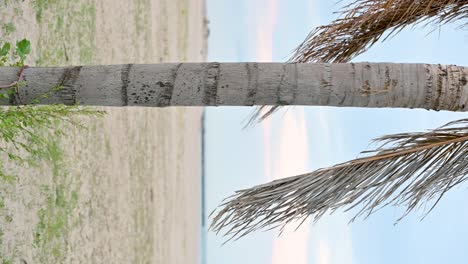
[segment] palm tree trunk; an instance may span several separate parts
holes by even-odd
[[[24,104],[31,103],[33,99],[57,86],[62,89],[52,92],[50,97],[42,100],[41,104],[55,104],[59,103],[104,106],[144,106],[155,107],[178,106],[240,106],[263,105],[313,105],[369,107],[416,108],[439,110],[464,111],[468,108],[468,68],[450,65],[408,64],[384,63],[351,63],[335,64],[319,63],[315,64],[289,63],[169,63],[165,64],[138,65],[82,66],[55,68],[46,68],[34,67],[26,68],[22,77],[23,81],[17,96],[10,96],[10,100],[3,100],[2,105],[16,104],[19,97]],[[10,83],[18,78],[18,68],[2,67],[0,71],[0,85]],[[1,89],[0,93],[8,93],[7,89]]]

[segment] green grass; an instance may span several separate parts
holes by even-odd
[[[80,57],[80,61],[86,64],[90,64],[93,59],[95,47],[94,45],[95,23],[95,15],[96,17],[95,7],[93,4],[87,5],[82,3],[81,10],[76,16],[82,18],[82,24],[81,24],[78,36],[80,51],[79,50]]]
[[[137,57],[146,60],[149,64],[151,61],[147,59],[152,58],[152,52],[154,51],[154,47],[151,46],[151,41],[153,33],[151,29],[151,10],[147,7],[151,5],[151,0],[134,0],[135,10],[133,11],[135,31],[136,35],[133,39],[134,46],[143,45],[143,54],[137,54]],[[138,52],[140,49],[137,49]]]
[[[40,189],[40,194],[34,197],[35,201],[31,205],[28,201],[24,202],[37,217],[32,224],[33,230],[31,235],[34,239],[33,244],[21,245],[20,249],[33,248],[34,263],[61,263],[67,256],[67,241],[73,228],[81,222],[75,213],[80,198],[79,194],[80,180],[73,178],[67,170],[69,159],[63,151],[60,139],[64,134],[54,132],[47,134],[51,130],[43,129],[37,131],[38,135],[44,135],[47,140],[43,141],[42,147],[36,149],[34,157],[23,157],[25,164],[36,166],[34,170],[43,169],[44,173],[51,173],[53,177],[52,181],[40,186],[30,186],[33,190]],[[96,9],[93,1],[83,0],[76,1],[60,0],[32,0],[32,7],[38,23],[39,33],[39,39],[33,45],[37,55],[34,59],[39,66],[51,66],[75,64],[90,64],[96,61],[95,30]],[[142,143],[140,146],[142,155],[132,160],[132,165],[135,169],[134,173],[135,183],[132,188],[132,194],[136,197],[137,205],[132,212],[135,230],[141,235],[134,244],[136,251],[142,251],[142,254],[137,255],[135,261],[142,262],[151,255],[152,232],[148,232],[152,227],[151,222],[148,218],[149,207],[145,206],[148,196],[140,192],[148,186],[148,177],[145,162],[144,150],[147,145]],[[3,189],[14,189],[18,178],[9,176],[0,177],[0,226],[9,231],[8,224],[13,226],[17,216],[8,211],[9,201],[14,198],[3,193]],[[139,4],[135,17],[137,30],[140,37],[139,42],[144,41],[146,48],[139,54],[150,57],[146,53],[151,51],[151,30],[148,25],[150,17],[149,9],[145,8],[151,0],[137,0]],[[8,258],[3,259],[1,253],[3,236],[0,236],[0,263],[17,263],[18,259],[8,252]],[[109,155],[112,151],[112,147],[107,139],[105,143],[105,150]],[[17,243],[20,239],[11,240],[11,231],[5,236],[9,239],[8,243]],[[165,56],[169,56],[168,44],[164,43]],[[51,128],[60,127],[60,124],[50,123]],[[100,214],[99,209],[94,208],[94,214]],[[7,180],[12,187],[5,188]],[[18,177],[30,176],[27,173]],[[96,126],[93,121],[89,127]],[[13,222],[7,222],[10,216]],[[68,133],[65,128],[61,133]],[[162,38],[167,39],[167,33]],[[39,142],[37,138],[32,141]],[[96,186],[96,191],[101,190]],[[99,178],[98,173],[94,177]],[[16,22],[19,28],[20,23]]]
[[[0,227],[0,260],[2,264],[9,264],[13,263],[12,258],[10,257],[5,256],[2,249],[3,249],[3,239],[4,233],[1,226]]]
[[[76,1],[60,0],[36,0],[33,5],[40,30],[43,34],[40,35],[37,46],[39,56],[36,60],[36,64],[44,66],[52,66],[76,64],[90,64],[94,61],[96,48],[94,39],[96,28],[95,22],[96,16],[96,12],[94,2],[90,1],[81,1],[78,5]],[[41,16],[45,12],[49,12],[47,17]]]
[[[92,1],[82,1],[78,6],[76,2],[65,0],[36,0],[35,10],[37,20],[41,29],[44,33],[39,39],[37,48],[39,55],[35,63],[42,66],[78,64],[91,64],[94,60],[96,47],[94,42],[96,9]],[[38,221],[34,233],[34,245],[37,249],[40,263],[62,263],[67,254],[65,245],[70,231],[76,223],[81,220],[72,214],[76,208],[79,198],[79,184],[73,181],[67,170],[67,163],[59,141],[50,141],[41,159],[47,160],[51,167],[53,174],[53,184],[41,186],[41,194],[44,200],[43,206],[37,210]],[[42,15],[46,12],[53,15],[46,18]]]
[[[78,201],[78,186],[74,183],[66,169],[66,163],[63,151],[60,145],[60,141],[57,139],[49,142],[47,150],[45,153],[53,173],[53,182],[49,185],[41,185],[41,194],[44,200],[43,206],[37,212],[39,220],[34,232],[34,245],[38,250],[40,263],[62,263],[66,254],[66,243],[68,234],[71,226],[74,220],[73,212],[77,205]]]
[[[33,116],[40,118],[41,109],[49,112],[45,126],[30,124],[28,128],[33,138],[27,138],[28,142],[24,144],[29,155],[19,156],[10,162],[20,162],[19,165],[27,165],[34,169],[48,167],[52,175],[52,182],[47,185],[41,186],[41,197],[35,197],[38,201],[43,200],[42,205],[37,212],[38,222],[34,232],[34,245],[37,250],[40,263],[61,263],[66,255],[66,248],[64,247],[71,225],[75,220],[73,213],[78,201],[78,190],[79,186],[69,174],[67,170],[68,161],[65,156],[60,141],[71,126],[81,126],[76,120],[69,122],[61,120],[54,120],[53,114],[60,114],[60,110],[56,112],[58,106],[23,106],[21,111],[15,110],[15,106],[3,109],[21,114],[12,120],[22,119],[29,123],[27,115],[22,115],[25,108],[30,110]],[[14,223],[13,215],[10,214],[5,202],[4,191],[12,188],[7,186],[16,186],[16,176],[15,180],[5,181],[0,181],[0,214],[3,218],[5,224]],[[0,133],[15,126],[13,122],[6,122],[10,125],[2,127],[1,125],[6,119],[0,116]],[[73,108],[62,106],[62,111],[68,112]],[[98,112],[84,108],[79,108],[90,113],[98,113]],[[48,111],[42,107],[51,107]],[[51,109],[55,109],[51,117]],[[13,132],[21,135],[19,131]]]
[[[13,199],[6,194],[14,191],[19,176],[10,174],[5,168],[5,162],[16,163],[20,166],[27,166],[37,170],[46,167],[51,169],[53,178],[52,182],[42,187],[40,197],[34,197],[38,200],[39,208],[33,207],[37,212],[38,221],[33,233],[34,240],[33,245],[36,249],[37,258],[35,263],[62,263],[66,255],[66,241],[72,225],[77,221],[73,214],[78,202],[78,191],[79,185],[72,179],[67,171],[67,161],[59,141],[72,126],[82,127],[75,117],[80,116],[102,116],[103,112],[77,106],[70,107],[62,105],[31,105],[18,107],[6,107],[0,108],[0,148],[0,228],[7,228],[0,231],[0,263],[10,263],[20,255],[17,251],[26,246],[20,237],[8,243],[14,243],[15,252],[4,252],[3,237],[3,230],[8,230],[8,225],[14,224],[14,215],[7,205],[6,199]],[[79,45],[79,60],[89,63],[94,57],[94,22],[95,10],[93,5],[82,4],[80,9],[72,12],[67,12],[67,5],[74,4],[67,1],[56,1],[34,1],[36,16],[42,28],[48,27],[46,31],[52,36],[40,36],[38,49],[40,62],[45,65],[54,65],[66,64],[68,60],[65,42],[69,42],[68,38],[74,39]],[[30,52],[31,45],[27,40],[16,42],[16,46],[0,41],[0,64],[21,66]],[[53,24],[41,15],[47,11],[53,13],[58,10]],[[11,31],[15,24],[6,23],[3,27],[3,31]],[[0,100],[7,100],[9,94],[0,95]],[[59,89],[51,87],[51,94]],[[76,27],[78,27],[78,35],[74,36]],[[14,88],[9,91],[14,94]],[[16,89],[22,89],[19,85]]]
[[[5,215],[5,217],[4,217],[6,222],[9,223],[10,223],[14,220],[13,219],[11,215]]]
[[[5,23],[1,26],[3,31],[4,35],[8,35],[16,31],[16,28],[13,22],[7,22],[9,23]]]
[[[133,242],[134,251],[139,253],[135,254],[132,263],[144,263],[151,259],[152,259],[154,242],[153,236],[153,225],[152,227],[153,220],[151,208],[149,207],[147,202],[148,198],[145,191],[148,190],[148,182],[151,178],[151,170],[145,158],[147,152],[146,150],[149,143],[148,140],[150,137],[145,135],[141,134],[141,139],[132,143],[137,151],[129,159],[131,169],[132,167],[131,175],[133,182],[131,185],[133,199],[136,201],[132,214],[135,232],[137,234],[142,234]],[[150,129],[144,126],[141,131],[147,131],[149,134]]]
[[[39,23],[42,22],[43,15],[44,11],[48,9],[49,7],[50,6],[58,3],[60,1],[58,0],[34,0],[32,2],[34,6],[36,15],[36,19]]]
[[[0,259],[4,260],[3,259],[3,239],[4,233],[2,228],[0,226]]]
[[[11,257],[7,257],[4,252],[3,249],[3,243],[4,232],[3,230],[4,226],[0,224],[0,263],[12,263],[11,261]],[[5,202],[4,192],[5,191],[1,190],[5,188],[5,186],[1,186],[0,199],[0,216],[3,216],[6,223],[12,223],[8,221],[7,222],[7,218],[8,214]]]
[[[11,4],[17,2],[24,1],[22,0],[2,0],[4,1],[0,1],[0,6],[1,8],[3,4],[3,7],[7,7]]]
[[[5,184],[12,184],[16,182],[17,178],[17,176],[9,174],[10,173],[6,172],[1,161],[0,162],[0,183]]]

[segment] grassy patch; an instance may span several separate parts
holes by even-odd
[[[135,254],[132,263],[141,263],[152,262],[154,245],[153,230],[153,221],[154,221],[152,208],[148,202],[152,177],[151,167],[146,156],[148,152],[148,145],[150,145],[149,136],[151,130],[148,126],[148,122],[145,122],[141,128],[141,132],[138,134],[142,137],[137,140],[131,142],[135,151],[129,158],[131,173],[132,183],[131,185],[132,199],[135,203],[132,214],[134,228],[134,232],[139,235],[133,240],[133,250],[138,253]],[[145,116],[142,118],[146,119],[149,117]]]
[[[76,64],[91,64],[94,60],[96,48],[94,38],[96,28],[95,23],[96,12],[93,1],[80,1],[80,5],[76,1],[60,0],[36,0],[33,5],[36,12],[36,18],[38,22],[41,34],[38,40],[38,57],[35,63],[42,66],[52,66]],[[41,15],[47,12],[47,16]]]
[[[4,232],[1,226],[0,227],[0,258],[1,264],[9,264],[13,263],[13,261],[11,257],[6,257],[8,256],[4,255],[3,248],[3,240]]]
[[[2,158],[0,162],[0,219],[1,227],[13,224],[15,215],[13,210],[7,208],[4,195],[7,190],[14,192],[18,177],[9,175],[3,166],[8,162],[14,163],[20,166],[40,166],[47,162],[52,170],[52,184],[43,186],[40,198],[44,198],[44,203],[37,212],[38,222],[34,232],[34,245],[37,249],[37,258],[40,263],[62,263],[66,254],[66,240],[74,209],[78,201],[77,188],[66,170],[64,154],[60,146],[60,140],[71,126],[83,127],[75,116],[102,116],[103,112],[77,106],[53,105],[33,105],[40,103],[41,99],[46,98],[52,93],[56,92],[61,87],[51,87],[50,92],[43,95],[34,100],[32,105],[5,107],[0,108],[0,154]],[[9,42],[0,42],[0,63],[4,65],[23,66],[25,60],[31,49],[29,40],[24,39],[16,42],[14,50]],[[0,260],[4,263],[16,259],[18,247],[23,246],[20,238],[15,238],[15,233],[11,234],[11,229],[7,229],[9,238],[14,237],[8,244],[14,243],[14,252],[4,252],[3,237],[3,230],[0,239]],[[0,100],[6,100],[22,86],[18,84],[0,95]]]
[[[10,224],[12,219],[8,212],[6,205],[5,196],[5,190],[3,190],[7,187],[4,185],[0,185],[0,215],[3,219],[0,220],[0,223],[3,222],[6,224]],[[4,252],[4,233],[3,228],[5,228],[5,224],[1,224],[3,225],[0,225],[0,263],[3,264],[8,263],[12,263],[12,257],[9,253],[7,257],[7,252]],[[0,180],[0,184],[2,184],[1,178]]]
[[[4,35],[8,35],[16,31],[16,28],[13,22],[7,22],[9,23],[4,23],[2,26],[2,28]]]
[[[74,184],[66,169],[66,164],[60,144],[58,140],[54,140],[49,142],[46,154],[53,173],[53,183],[49,185],[45,185],[41,186],[41,194],[45,201],[44,205],[39,209],[37,213],[39,221],[34,232],[34,245],[38,250],[38,260],[42,263],[62,263],[66,255],[66,246],[67,236],[74,218],[73,212],[77,205],[78,199],[77,185]]]
[[[0,161],[0,183],[5,184],[12,184],[17,180],[17,176],[9,174],[6,172],[3,166]],[[1,205],[0,208],[1,210]]]
[[[79,17],[82,19],[78,36],[79,45],[80,49],[79,53],[80,55],[80,61],[87,64],[91,63],[93,59],[94,49],[95,49],[94,44],[95,22],[95,15],[96,17],[95,6],[92,4],[87,5],[82,3],[80,13],[77,13],[77,17]]]
[[[31,3],[33,3],[35,12],[36,12],[36,19],[39,23],[42,22],[43,14],[45,10],[49,8],[50,5],[58,4],[59,0],[35,0]]]
[[[152,62],[148,59],[152,58],[152,53],[154,49],[151,45],[151,41],[153,33],[151,29],[151,16],[152,18],[151,10],[147,7],[151,6],[151,0],[135,0],[135,10],[133,11],[135,23],[135,29],[136,37],[133,38],[134,44],[135,46],[142,45],[144,46],[136,50],[140,51],[139,50],[143,49],[143,54],[138,54],[137,56],[145,61],[149,63]]]
[[[40,206],[37,212],[38,221],[33,234],[37,258],[40,263],[62,263],[66,255],[66,241],[71,226],[74,222],[73,211],[77,207],[79,186],[70,176],[67,170],[67,162],[60,141],[68,127],[79,125],[79,123],[63,123],[58,120],[52,120],[51,124],[53,129],[46,127],[40,127],[31,126],[30,130],[35,139],[29,138],[30,142],[24,145],[32,146],[34,141],[40,138],[39,145],[41,146],[33,151],[29,151],[29,156],[21,156],[21,164],[26,164],[33,167],[49,167],[52,175],[52,182],[40,187],[40,196],[35,198],[39,201]],[[8,208],[4,195],[4,191],[13,189],[8,187],[16,184],[16,181],[5,182],[0,180],[0,216],[2,216],[0,223],[9,224],[14,224],[14,216]],[[0,242],[0,253],[3,248]],[[9,257],[12,257],[11,253],[7,253]],[[14,242],[18,243],[15,238]],[[4,121],[1,117],[0,121]]]
[[[0,1],[0,7],[4,6],[5,7],[6,7],[11,4],[13,3],[23,1],[21,0],[2,0],[4,1]]]
[[[0,259],[3,260],[3,239],[4,233],[1,227],[0,228]]]

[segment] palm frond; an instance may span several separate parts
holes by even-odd
[[[245,127],[251,126],[252,125],[257,124],[269,117],[276,112],[281,109],[281,106],[277,105],[273,106],[268,106],[264,105],[262,106],[258,106],[252,113],[248,119],[248,120]]]
[[[448,190],[466,180],[468,169],[468,119],[461,119],[427,132],[394,134],[385,136],[375,140],[381,144],[376,150],[365,152],[368,156],[305,174],[278,180],[269,183],[238,191],[221,205],[219,211],[212,211],[217,214],[213,219],[210,229],[216,232],[224,231],[225,236],[236,239],[254,231],[279,227],[282,229],[289,223],[297,221],[301,222],[310,216],[317,220],[325,214],[340,209],[348,210],[356,208],[357,212],[351,221],[360,216],[367,217],[385,205],[406,206],[406,211],[402,218],[415,209],[435,199],[431,208],[425,210],[427,215]]]
[[[387,32],[386,38],[393,35],[408,26],[423,22],[441,25],[452,22],[467,19],[468,17],[468,1],[464,0],[357,0],[351,4],[346,6],[341,12],[343,17],[334,21],[330,24],[318,27],[309,34],[306,39],[296,50],[290,61],[297,62],[334,62],[336,63],[347,62],[367,49],[374,44]]]

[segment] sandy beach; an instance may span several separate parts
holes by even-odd
[[[0,256],[3,263],[114,263],[199,263],[201,167],[201,108],[100,108],[108,113],[104,118],[82,118],[87,130],[68,126],[66,136],[55,138],[59,155],[41,163],[39,167],[27,168],[8,163],[6,168],[18,176],[15,182],[0,182]],[[54,66],[59,65],[142,63],[178,61],[203,61],[206,57],[207,33],[204,0],[104,0],[12,1],[4,2],[0,0],[0,39],[13,42],[23,38],[31,40],[33,51],[27,62],[30,65]]]

